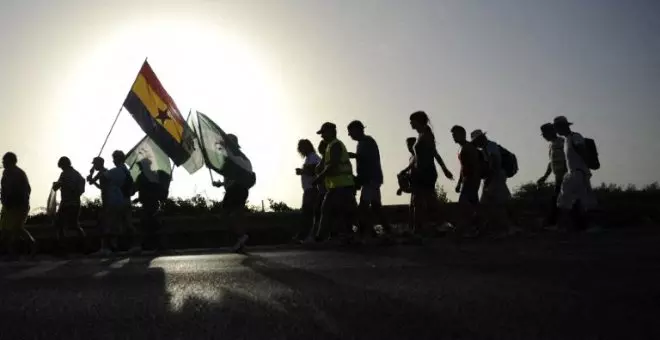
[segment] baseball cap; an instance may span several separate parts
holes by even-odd
[[[324,122],[326,123],[323,123],[317,134],[321,134],[326,131],[336,131],[336,126],[334,123],[328,122]]]

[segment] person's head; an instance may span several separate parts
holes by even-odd
[[[64,156],[60,158],[57,164],[59,168],[63,170],[66,169],[71,168],[72,164],[69,158],[65,156]]]
[[[571,129],[570,127],[573,123],[569,122],[565,116],[559,116],[555,118],[554,117],[553,124],[554,128],[557,134],[561,136],[567,136],[571,133]]]
[[[236,147],[240,148],[240,144],[239,144],[237,136],[233,134],[227,134],[228,141],[229,139]]]
[[[413,149],[416,142],[416,138],[414,137],[410,137],[406,139],[406,144],[409,152],[412,154],[414,153],[414,149]]]
[[[314,152],[314,147],[310,140],[306,139],[300,139],[298,142],[297,150],[301,157],[305,157],[310,154]]]
[[[410,124],[412,128],[413,129],[419,132],[429,127],[429,119],[427,115],[424,111],[416,111],[410,115]]]
[[[123,151],[117,150],[112,153],[113,162],[115,166],[120,166],[125,164],[125,161],[126,157]]]
[[[481,148],[485,147],[488,141],[487,137],[485,132],[479,129],[475,130],[471,133],[471,140],[474,145],[480,148]]]
[[[324,140],[323,140],[319,143],[318,147],[318,151],[321,155],[322,157],[325,153],[327,148],[327,142]]]
[[[365,134],[364,132],[364,128],[365,128],[362,122],[358,120],[354,120],[347,126],[349,136],[354,140],[357,141],[363,138]]]
[[[330,122],[325,122],[317,132],[318,135],[321,135],[322,138],[327,141],[331,141],[336,138],[337,135],[336,126],[335,124]]]
[[[546,123],[541,126],[541,130],[543,138],[548,141],[552,141],[556,139],[557,138],[557,134],[555,129],[552,123]]]
[[[462,126],[456,125],[450,129],[454,141],[459,144],[464,145],[467,141],[467,135],[466,130]]]
[[[148,158],[142,158],[138,163],[138,168],[139,168],[141,172],[143,172],[151,170],[152,161]]]
[[[93,168],[94,170],[99,171],[103,169],[104,169],[104,159],[101,157],[95,157],[92,162]]]
[[[17,163],[17,155],[12,152],[8,152],[3,156],[2,163],[3,161],[3,166],[5,169],[10,168],[16,167]]]

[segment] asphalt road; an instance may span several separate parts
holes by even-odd
[[[515,240],[461,243],[440,240],[432,245],[305,250],[301,249],[252,250],[248,255],[224,254],[124,257],[101,259],[42,260],[31,262],[0,262],[0,339],[410,339],[660,339],[660,237],[654,233],[609,234],[566,240]]]

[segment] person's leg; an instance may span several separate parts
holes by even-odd
[[[232,249],[235,252],[243,252],[245,245],[249,238],[248,234],[247,234],[242,220],[249,193],[249,189],[237,186],[233,186],[226,191],[225,198],[223,205],[225,205],[225,216],[230,229],[236,235],[237,240]]]
[[[557,206],[559,211],[558,226],[561,231],[566,231],[571,230],[571,223],[575,215],[575,207],[578,200],[577,194],[580,186],[579,179],[574,173],[569,173],[564,178],[561,184],[560,192],[557,201]]]
[[[158,201],[152,200],[153,201],[142,202],[142,219],[141,226],[142,224],[143,243],[143,247],[151,249],[157,249],[161,246],[158,238],[159,226],[157,217],[158,207]]]
[[[316,196],[316,189],[308,189],[303,192],[301,211],[301,218],[300,225],[296,234],[293,238],[294,241],[301,241],[305,240],[313,228],[314,220],[314,212]]]
[[[459,211],[457,227],[461,232],[468,236],[475,236],[478,232],[478,220],[477,211],[479,204],[478,192],[480,183],[480,181],[476,179],[466,178],[463,183],[459,198]]]
[[[359,218],[358,203],[356,197],[356,192],[354,188],[341,188],[342,197],[339,202],[343,205],[341,207],[343,212],[344,220],[340,226],[344,228],[342,232],[348,236],[354,235],[353,226],[359,226]]]
[[[314,207],[313,222],[312,227],[308,235],[307,234],[306,242],[312,242],[316,240],[319,231],[319,227],[321,219],[322,210],[322,206],[325,194],[317,190],[314,203]]]
[[[329,189],[326,193],[322,202],[321,207],[321,212],[319,224],[317,232],[317,240],[325,240],[329,237],[333,230],[332,229],[336,219],[334,208],[336,195],[336,189]]]
[[[382,207],[382,198],[381,194],[380,185],[375,188],[374,196],[372,200],[371,206],[373,213],[377,220],[383,228],[383,232],[387,235],[391,234],[392,230],[391,225]]]
[[[371,207],[373,203],[374,196],[373,187],[368,184],[362,187],[360,193],[360,197],[357,209],[357,219],[360,238],[364,238],[373,234],[374,229]]]
[[[551,203],[547,220],[547,225],[552,226],[557,225],[558,221],[559,209],[557,205],[557,201],[561,190],[561,181],[558,179],[556,179],[553,194],[551,198]]]
[[[15,208],[10,208],[6,210],[6,214],[3,215],[6,225],[2,226],[7,228],[3,230],[9,231],[9,255],[16,255],[15,248],[22,237],[29,243],[30,251],[30,255],[34,255],[36,251],[36,241],[25,227],[25,223],[27,219],[29,211],[29,207],[19,207]]]

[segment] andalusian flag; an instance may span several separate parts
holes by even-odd
[[[128,153],[126,157],[126,163],[129,168],[132,179],[137,182],[139,176],[142,174],[147,181],[158,185],[164,193],[168,193],[171,180],[172,168],[168,157],[150,137],[146,136],[134,147]]]
[[[189,134],[189,128],[176,105],[160,83],[147,61],[145,61],[123,105],[131,114],[143,130],[164,153],[172,159],[177,166],[181,165],[189,159],[192,149],[192,144],[183,137]]]
[[[142,139],[138,144],[131,149],[126,156],[126,161],[125,161],[134,180],[136,180],[140,173],[144,173],[145,177],[150,181],[155,183],[161,181],[159,173],[164,173],[171,177],[172,168],[168,157],[156,144],[151,138],[147,136]]]
[[[193,120],[194,115],[189,114],[187,121],[188,127],[187,131],[184,135],[184,143],[191,143],[192,145],[191,151],[192,149],[191,155],[187,161],[181,166],[186,169],[189,174],[193,174],[199,170],[204,166],[204,159],[201,150],[198,137],[198,133]]]
[[[247,157],[241,150],[239,145],[236,140],[232,139],[230,134],[226,134],[217,124],[204,114],[197,112],[199,140],[203,156],[207,167],[215,171],[227,179],[242,182],[245,186],[250,187],[254,185],[256,180],[250,160]]]

